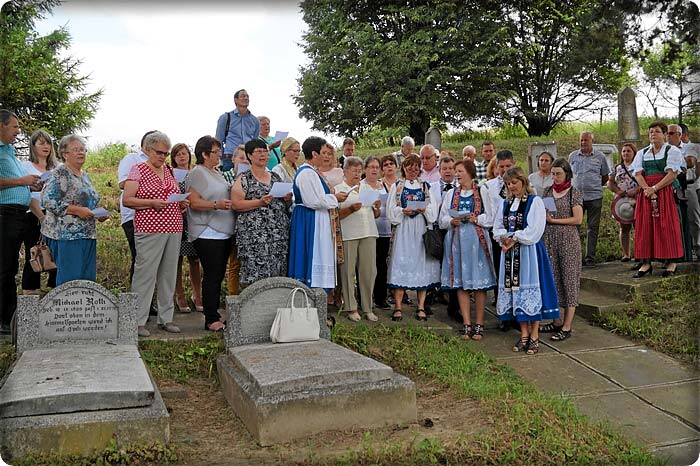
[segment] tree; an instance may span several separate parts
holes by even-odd
[[[504,30],[500,27],[501,15],[496,2],[452,0],[438,0],[429,4],[416,0],[392,0],[380,2],[341,0],[303,0],[300,5],[309,30],[303,36],[303,48],[311,63],[300,68],[301,75],[298,79],[299,93],[294,97],[301,117],[311,120],[314,129],[343,135],[360,135],[376,126],[387,127],[406,126],[418,144],[422,144],[431,120],[456,125],[473,118],[492,118],[500,113],[499,104],[502,100],[499,65],[506,62],[503,55],[510,52],[501,48]]]
[[[3,5],[0,22],[0,107],[10,109],[18,115],[25,133],[24,144],[26,144],[26,135],[41,127],[58,137],[87,128],[89,122],[96,111],[103,90],[91,93],[85,92],[90,77],[80,74],[81,60],[62,56],[62,52],[70,47],[70,35],[64,26],[45,36],[39,35],[34,29],[35,21],[50,13],[53,8],[60,4],[60,0],[33,0],[27,1],[13,0]],[[17,147],[23,147],[22,138]]]

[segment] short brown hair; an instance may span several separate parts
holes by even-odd
[[[405,168],[412,165],[416,165],[420,168],[421,167],[421,163],[420,159],[417,154],[413,153],[406,157],[404,159],[401,165],[401,172],[403,177],[405,178],[406,174],[405,172]]]
[[[668,127],[666,123],[662,121],[658,120],[653,122],[648,126],[648,129],[651,129],[657,127],[661,129],[664,134],[666,134],[668,130]]]
[[[472,179],[472,180],[476,179],[476,167],[473,161],[469,160],[458,160],[455,164],[455,169],[460,165],[464,167],[466,172],[469,174]]]

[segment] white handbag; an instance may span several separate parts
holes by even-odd
[[[312,341],[319,340],[320,332],[320,328],[317,309],[310,307],[309,300],[305,290],[297,287],[292,290],[288,298],[287,307],[277,309],[277,313],[272,325],[270,333],[270,338],[273,343],[293,342],[304,341]],[[305,307],[294,307],[295,294],[299,291],[303,293],[305,300]]]

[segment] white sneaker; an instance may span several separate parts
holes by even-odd
[[[365,314],[366,319],[373,322],[377,322],[378,320],[378,319],[377,315],[372,312],[369,312]]]
[[[148,337],[152,334],[144,327],[146,326],[138,326],[137,331],[138,336],[141,337]]]
[[[354,322],[357,322],[361,320],[361,316],[360,316],[359,312],[355,311],[356,312],[350,312],[348,315],[348,319]]]

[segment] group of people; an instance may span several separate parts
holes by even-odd
[[[219,117],[215,137],[205,135],[196,142],[193,154],[185,143],[174,144],[162,131],[148,131],[141,140],[141,150],[123,157],[118,170],[122,225],[131,250],[131,289],[138,294],[138,335],[149,336],[145,325],[156,293],[157,322],[167,332],[181,331],[173,322],[174,312],[202,311],[206,330],[221,331],[226,325],[218,311],[223,279],[230,295],[265,277],[288,276],[329,293],[329,299],[341,299],[350,321],[378,320],[373,308],[392,309],[391,320],[401,320],[407,290],[415,290],[418,299],[415,319],[428,320],[432,301],[444,298],[463,320],[463,338],[478,340],[484,337],[484,310],[487,290],[493,290],[498,319],[517,321],[521,334],[512,351],[538,353],[540,332],[550,332],[554,341],[569,339],[578,298],[581,266],[593,264],[602,196],[609,172],[604,155],[592,150],[593,134],[581,133],[581,148],[564,160],[543,152],[538,158],[538,171],[528,176],[515,164],[512,151],[497,151],[492,141],[483,141],[479,158],[473,145],[464,147],[461,159],[426,144],[416,153],[413,139],[405,137],[398,152],[383,156],[355,157],[353,139],[344,140],[340,165],[333,146],[320,137],[309,137],[302,143],[290,137],[275,142],[269,135],[270,118],[253,116],[248,110],[249,96],[244,89],[235,94],[236,109]],[[96,221],[107,218],[98,209],[100,198],[82,167],[86,157],[85,141],[75,135],[64,136],[58,146],[62,164],[58,163],[50,136],[42,131],[31,135],[30,161],[20,165],[12,145],[19,132],[18,118],[4,109],[0,113],[0,209],[2,242],[12,249],[2,260],[2,324],[5,331],[16,305],[14,282],[21,243],[31,244],[45,237],[58,267],[49,287],[77,279],[96,280]],[[679,150],[665,143],[666,124],[656,123],[650,127],[650,146],[635,153],[633,145],[623,148],[623,170],[613,169],[610,184],[619,195],[637,196],[635,258],[642,261],[637,274],[651,273],[650,259],[668,259],[667,272],[683,250],[670,237],[680,239],[680,225],[671,186],[684,160]],[[186,256],[192,285],[191,307],[184,295],[181,270]],[[585,213],[588,217],[585,256],[581,251],[578,228]],[[38,293],[38,277],[29,275],[21,284],[25,293]],[[426,247],[428,235],[444,238],[441,254]],[[291,193],[271,195],[274,183],[292,183]]]

